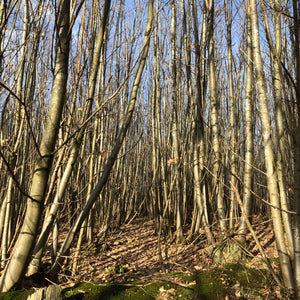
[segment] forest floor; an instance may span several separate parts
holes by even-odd
[[[222,264],[218,264],[217,252],[213,255],[209,253],[207,241],[203,232],[197,239],[190,242],[186,241],[181,244],[176,244],[175,236],[168,235],[161,238],[161,248],[163,263],[159,262],[158,247],[158,238],[154,231],[153,221],[139,218],[115,231],[109,233],[105,241],[101,241],[97,244],[83,246],[78,264],[77,275],[66,277],[62,286],[73,292],[67,294],[74,299],[89,299],[93,287],[77,284],[96,282],[108,287],[113,286],[112,295],[106,290],[104,298],[103,289],[99,290],[101,297],[92,299],[146,299],[146,295],[153,299],[279,299],[288,299],[288,296],[283,293],[273,280],[251,235],[247,236],[246,248],[241,252],[245,253],[242,258],[238,256],[226,256],[226,248],[233,239],[218,241],[222,254]],[[253,225],[257,236],[276,273],[279,273],[278,257],[270,220],[255,217]],[[80,290],[85,298],[74,298],[74,287]],[[187,237],[189,228],[185,227],[184,232]],[[154,287],[149,288],[151,283],[159,283]],[[134,291],[128,287],[136,287],[134,298]],[[119,290],[123,283],[126,288]],[[140,286],[141,295],[137,292]],[[70,257],[75,257],[71,252]]]
[[[163,263],[159,263],[158,248],[158,238],[154,231],[153,222],[145,219],[139,218],[113,232],[109,232],[105,240],[99,239],[98,243],[92,244],[83,244],[76,274],[71,273],[72,265],[75,255],[75,249],[71,250],[68,263],[60,276],[60,285],[65,299],[158,299],[162,300],[173,299],[289,299],[287,294],[277,286],[272,278],[252,237],[248,235],[243,257],[236,256],[226,257],[226,249],[229,240],[217,241],[223,257],[222,264],[218,263],[217,252],[213,255],[209,253],[204,233],[199,235],[198,239],[180,244],[176,244],[175,237],[168,236],[161,239],[161,246]],[[266,219],[256,218],[253,222],[253,226],[263,248],[275,271],[279,275],[278,258],[270,222]],[[186,236],[190,228],[184,228]]]
[[[176,244],[176,237],[161,237],[161,248],[163,264],[159,263],[158,246],[158,237],[155,233],[152,221],[140,218],[135,220],[130,225],[125,225],[116,231],[109,234],[105,241],[95,245],[84,245],[81,254],[81,258],[78,264],[78,273],[81,281],[123,282],[129,279],[140,280],[148,280],[164,273],[179,272],[193,273],[210,267],[214,265],[214,257],[209,253],[204,233],[198,237],[198,239],[191,242],[185,242],[181,244]],[[257,235],[268,258],[278,257],[273,234],[269,221],[266,220],[262,222],[254,221],[254,227]],[[255,266],[256,262],[261,263],[262,258],[254,241],[250,234],[247,237],[247,250],[252,257],[249,261],[249,265]],[[187,226],[184,230],[185,234],[189,234]],[[233,262],[228,257],[228,263]],[[237,261],[234,257],[233,261]]]

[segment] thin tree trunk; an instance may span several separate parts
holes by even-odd
[[[264,151],[266,168],[267,182],[270,200],[270,203],[276,207],[280,207],[278,188],[277,184],[278,184],[276,171],[275,160],[272,145],[270,122],[270,114],[268,104],[267,90],[260,47],[259,40],[259,32],[257,10],[257,4],[255,0],[249,0],[250,2],[252,34],[253,49],[253,53],[255,69],[258,91],[260,114],[262,126],[262,131],[264,146]],[[291,264],[285,243],[285,239],[280,210],[272,207],[271,211],[276,242],[279,255],[281,269],[285,286],[290,289],[293,289],[293,280]]]
[[[233,61],[232,48],[232,36],[231,32],[232,20],[232,3],[228,6],[228,0],[224,0],[225,12],[225,16],[227,32],[228,62],[228,78],[229,92],[230,114],[230,142],[231,146],[230,153],[230,170],[231,172],[230,177],[230,181],[233,186],[237,186],[237,181],[236,177],[237,173],[236,146],[236,130],[237,132],[236,123],[236,113],[237,115],[236,106],[236,100],[234,96],[233,76],[232,59]],[[230,205],[229,224],[229,228],[232,230],[234,226],[234,212],[236,208],[235,192],[232,190],[230,192]]]
[[[205,149],[204,118],[204,96],[206,88],[206,85],[204,77],[205,69],[205,57],[207,37],[207,28],[205,20],[207,16],[206,7],[202,12],[202,17],[203,21],[202,24],[201,41],[199,41],[199,30],[196,0],[192,0],[192,15],[194,26],[195,52],[196,84],[196,94],[193,101],[194,101],[192,128],[193,140],[193,162],[194,166],[193,171],[194,174],[195,204],[197,210],[195,214],[196,220],[192,219],[195,224],[195,233],[198,232],[201,222],[204,226],[207,237],[212,244],[215,242],[209,226],[208,213],[207,209],[206,188],[204,177],[205,176],[203,167],[204,163]]]
[[[217,84],[216,80],[215,59],[214,27],[214,0],[210,0],[208,10],[208,24],[209,46],[209,55],[208,59],[209,63],[209,80],[210,102],[211,126],[212,137],[213,157],[213,180],[215,192],[217,203],[217,208],[221,230],[226,233],[227,227],[225,217],[225,211],[223,195],[223,187],[221,183],[222,172],[221,161],[220,138],[220,127],[219,104],[219,100],[217,96]]]
[[[95,180],[94,175],[96,172],[95,164],[96,150],[96,143],[98,134],[100,118],[97,118],[95,124],[91,145],[91,149],[89,167],[89,175],[88,188],[87,192],[86,199],[89,199],[93,186]],[[72,268],[72,273],[75,274],[80,253],[81,244],[83,239],[84,231],[86,228],[87,238],[88,242],[92,242],[93,229],[92,224],[92,212],[91,210],[88,220],[83,223],[81,229],[77,243],[76,250],[74,256],[74,260]],[[98,84],[98,88],[97,95],[103,94],[104,85],[103,79],[105,75],[105,66],[104,59],[102,59],[99,64],[99,70],[98,77],[99,75]],[[99,96],[97,102],[97,110],[99,110],[100,105],[104,98]]]
[[[243,181],[244,185],[243,198],[243,205],[245,213],[248,219],[251,214],[252,206],[252,194],[253,168],[252,166],[253,162],[253,153],[254,149],[253,142],[253,105],[254,107],[253,98],[253,66],[252,43],[251,25],[249,0],[247,3],[246,20],[247,27],[246,32],[247,51],[246,55],[246,75],[245,98],[245,154],[244,178]],[[245,216],[242,213],[241,220],[239,231],[239,238],[242,245],[246,240],[247,225]]]
[[[5,269],[0,281],[0,291],[5,292],[11,289],[22,277],[29,262],[30,255],[33,249],[43,207],[43,202],[51,165],[53,157],[53,153],[57,136],[66,95],[66,87],[68,75],[69,46],[70,34],[69,30],[70,8],[70,0],[62,0],[59,4],[59,9],[57,17],[57,27],[58,31],[57,35],[56,56],[54,77],[50,104],[44,132],[39,151],[41,156],[37,160],[34,171],[31,187],[30,196],[27,200],[27,210],[22,228],[11,258]]]
[[[296,287],[297,295],[300,299],[300,44],[300,4],[298,0],[293,0],[294,27],[295,43],[294,45],[295,49],[294,49],[296,65],[296,88],[297,114],[297,126],[295,134],[295,193],[294,197],[295,207],[295,212],[298,214],[294,216],[294,275]]]
[[[131,122],[137,97],[137,93],[140,85],[141,79],[146,62],[147,59],[150,41],[153,13],[153,4],[154,0],[149,0],[148,9],[148,14],[143,47],[139,65],[137,71],[130,96],[129,103],[124,122],[117,137],[115,144],[105,166],[101,177],[91,194],[85,206],[79,215],[71,229],[69,231],[60,249],[56,260],[51,270],[49,275],[55,279],[62,265],[65,253],[69,250],[76,233],[77,233],[99,195],[106,183],[108,179],[113,166],[117,158],[119,151],[122,146],[125,137]]]
[[[280,4],[278,0],[274,1],[274,15],[273,15],[275,35],[275,47],[274,47],[271,33],[269,28],[269,24],[265,8],[265,4],[260,0],[260,6],[262,13],[263,22],[270,50],[271,60],[273,64],[273,87],[275,106],[275,114],[277,139],[276,166],[276,170],[278,178],[278,182],[281,207],[286,210],[290,210],[287,201],[287,191],[285,179],[287,174],[284,174],[286,169],[285,160],[286,155],[285,146],[285,139],[283,115],[282,90],[281,54],[281,21]],[[293,253],[294,251],[293,240],[290,216],[288,213],[282,212],[282,215],[289,253],[291,261],[293,260]]]
[[[62,178],[50,210],[50,213],[47,218],[46,223],[40,236],[33,253],[34,256],[30,265],[30,269],[27,275],[30,275],[37,272],[39,267],[40,263],[41,256],[46,242],[51,231],[52,226],[57,213],[58,209],[65,192],[68,183],[72,173],[75,162],[77,160],[85,130],[86,126],[81,128],[81,129],[72,144],[69,157],[66,168],[63,173]],[[110,7],[111,0],[106,0],[104,8],[102,23],[97,36],[96,46],[93,57],[92,70],[90,77],[89,84],[88,97],[85,108],[85,115],[82,121],[83,123],[89,115],[91,110],[96,84],[100,56],[100,52],[103,44],[104,38],[104,34],[108,18]]]
[[[183,238],[181,209],[182,203],[182,192],[181,185],[179,177],[180,177],[179,173],[181,168],[179,149],[179,105],[178,100],[177,71],[177,53],[176,49],[177,47],[176,42],[177,26],[176,7],[175,0],[172,0],[171,5],[171,33],[172,55],[172,118],[172,152],[174,163],[171,167],[173,171],[173,176],[176,176],[176,187],[174,195],[175,195],[175,207],[176,229],[176,239],[179,244]]]

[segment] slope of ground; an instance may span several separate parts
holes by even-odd
[[[198,239],[190,243],[176,244],[175,238],[165,237],[161,239],[161,247],[163,260],[163,264],[159,263],[158,248],[158,238],[153,229],[153,225],[152,221],[143,219],[137,219],[130,224],[122,226],[118,231],[112,233],[102,242],[96,245],[84,245],[78,267],[77,275],[79,275],[80,279],[86,281],[120,282],[128,279],[141,280],[146,280],[154,277],[162,273],[177,272],[182,272],[193,273],[200,270],[205,269],[213,265],[214,261],[213,257],[208,252],[206,242],[204,235],[200,235]],[[254,224],[259,239],[268,257],[277,257],[277,253],[270,222],[267,221]],[[248,236],[248,244],[247,249],[250,255],[249,264],[253,266],[257,261],[261,261],[261,256],[251,236]],[[188,228],[185,229],[187,234]]]
[[[75,248],[72,249],[66,265],[59,276],[60,284],[64,290],[63,295],[66,299],[185,299],[289,299],[285,294],[277,287],[269,273],[251,236],[247,235],[247,243],[243,259],[236,258],[232,261],[221,265],[216,263],[215,255],[209,253],[204,234],[200,234],[194,241],[175,244],[175,236],[162,236],[161,241],[161,246],[163,262],[159,262],[158,249],[158,238],[154,231],[152,221],[139,218],[113,232],[109,232],[105,240],[99,238],[99,242],[92,244],[83,244],[76,274],[72,274],[71,270],[75,255]],[[277,254],[270,221],[256,218],[253,225],[259,239],[276,272],[279,273]],[[222,252],[227,241],[223,239],[218,244]],[[43,262],[50,261],[50,254],[48,250]],[[29,288],[36,283],[28,281],[25,288]],[[184,230],[187,237],[189,228],[187,226]],[[231,237],[227,240],[231,241],[235,237]],[[0,293],[0,299],[4,299]]]

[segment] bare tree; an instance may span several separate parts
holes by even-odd
[[[300,114],[300,45],[299,47],[300,39],[300,27],[299,23],[300,17],[300,5],[299,1],[295,0],[293,2],[294,28],[294,35],[295,39],[294,44],[294,50],[296,65],[296,88],[295,95],[296,93],[297,114],[296,118],[297,124],[295,135],[295,210],[297,214],[294,218],[294,270],[296,285],[297,292],[297,296],[300,297],[300,200],[300,160]]]
[[[27,209],[23,226],[14,249],[13,254],[5,269],[0,281],[0,291],[7,291],[20,280],[26,269],[34,244],[38,228],[43,207],[43,202],[51,165],[60,122],[63,108],[65,102],[68,73],[69,42],[70,38],[70,29],[69,25],[70,13],[70,1],[66,0],[59,1],[57,16],[57,33],[56,56],[54,76],[51,99],[47,119],[43,136],[39,150],[39,156],[37,159],[33,175],[30,196],[27,201]]]
[[[277,184],[278,183],[274,156],[272,141],[271,137],[270,116],[268,101],[267,90],[259,41],[259,33],[257,11],[256,0],[251,0],[250,3],[252,36],[253,48],[253,53],[259,100],[260,113],[262,125],[262,132],[263,138],[267,180],[269,195],[271,204],[274,206],[271,210],[276,241],[279,254],[280,263],[284,281],[286,287],[293,289],[293,274],[289,257],[286,246],[280,210],[279,211],[280,205],[279,194]]]
[[[249,1],[247,2],[246,17],[246,22],[247,26],[246,33],[246,44],[247,50],[246,55],[246,75],[245,98],[245,162],[243,184],[244,184],[243,199],[243,205],[247,216],[251,216],[251,211],[253,199],[251,191],[252,191],[253,175],[253,158],[254,154],[253,135],[253,109],[254,105],[253,88],[253,65],[252,42],[251,28],[250,9]],[[241,221],[239,231],[240,237],[240,241],[243,243],[246,239],[246,234],[247,226],[246,221],[244,216],[242,214]]]
[[[135,106],[138,90],[148,54],[152,26],[153,12],[153,0],[150,0],[148,6],[148,14],[143,48],[141,53],[140,62],[138,67],[130,97],[129,103],[124,121],[115,142],[115,144],[105,166],[101,177],[92,192],[84,207],[71,229],[70,229],[66,238],[60,249],[55,262],[52,267],[50,274],[52,277],[56,277],[61,267],[66,251],[68,251],[76,234],[87,217],[89,212],[99,195],[106,183],[123,142],[131,122]]]

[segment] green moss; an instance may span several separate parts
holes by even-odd
[[[244,266],[240,264],[231,264],[227,266],[227,267],[229,274],[235,278],[237,280],[245,287],[259,288],[265,285],[266,284],[271,286],[272,280],[267,270],[263,269],[259,269],[249,268]]]
[[[198,296],[202,299],[207,299],[222,298],[228,295],[233,297],[238,295],[235,293],[240,293],[241,296],[250,296],[258,298],[263,296],[263,291],[267,285],[271,287],[272,281],[266,270],[253,269],[237,263],[235,264],[229,264],[223,267],[219,267],[209,270],[202,271],[195,274],[196,286]]]
[[[193,275],[189,274],[191,273],[177,272],[172,272],[165,275],[168,277],[174,277],[182,279],[182,281],[186,282],[190,282],[193,281]]]
[[[147,284],[139,282],[133,282],[121,284],[109,285],[103,285],[95,283],[85,283],[79,284],[71,289],[65,290],[63,293],[63,299],[74,299],[79,300],[94,299],[92,300],[100,299],[104,299],[113,300],[122,299],[126,300],[133,299],[140,299],[151,300],[155,299],[161,293],[166,294],[176,299],[182,298],[183,299],[196,299],[195,294],[195,290],[192,288],[187,288],[181,287],[175,284],[164,281],[158,281]]]
[[[227,295],[229,299],[233,299],[241,297],[259,299],[265,299],[264,291],[271,288],[274,283],[266,269],[251,268],[239,263],[232,263],[224,266],[220,265],[213,268],[202,270],[191,275],[187,273],[179,272],[175,272],[161,275],[161,280],[156,280],[148,283],[135,281],[128,281],[122,284],[104,284],[93,282],[85,283],[81,283],[71,288],[65,289],[62,294],[63,299],[87,300],[106,299],[111,300],[126,299],[140,299],[151,300],[155,299],[159,296],[166,299],[185,299],[189,300],[198,299],[225,299]],[[0,293],[0,300],[22,300],[27,298],[33,291],[20,290],[7,293]]]
[[[227,289],[223,282],[222,282],[224,277],[222,273],[217,269],[213,269],[211,270],[203,271],[199,272],[194,275],[196,283],[196,292],[201,298],[202,299],[212,299],[216,298],[216,299],[221,295],[226,295],[227,293]]]
[[[70,290],[64,290],[63,295],[64,299],[72,299],[81,300],[90,299],[94,300],[99,299],[107,299],[111,300],[118,299],[154,299],[154,297],[149,298],[141,288],[137,286],[130,286],[119,284],[107,285],[103,285],[95,283],[81,283],[74,287]],[[143,298],[139,298],[139,296],[143,296]]]
[[[29,296],[35,292],[32,290],[16,290],[18,291],[13,291],[5,293],[0,293],[0,300],[26,300],[28,297]]]
[[[149,283],[132,281],[121,284],[105,285],[97,283],[83,283],[63,292],[64,299],[106,299],[110,300],[121,299],[155,299],[159,296],[171,299],[225,299],[226,295],[233,299],[240,297],[248,297],[258,299],[264,299],[264,291],[266,287],[271,287],[273,282],[269,275],[267,270],[250,268],[238,263],[225,265],[200,271],[192,275],[180,272],[176,272],[168,274],[162,275],[161,280],[157,280]]]

